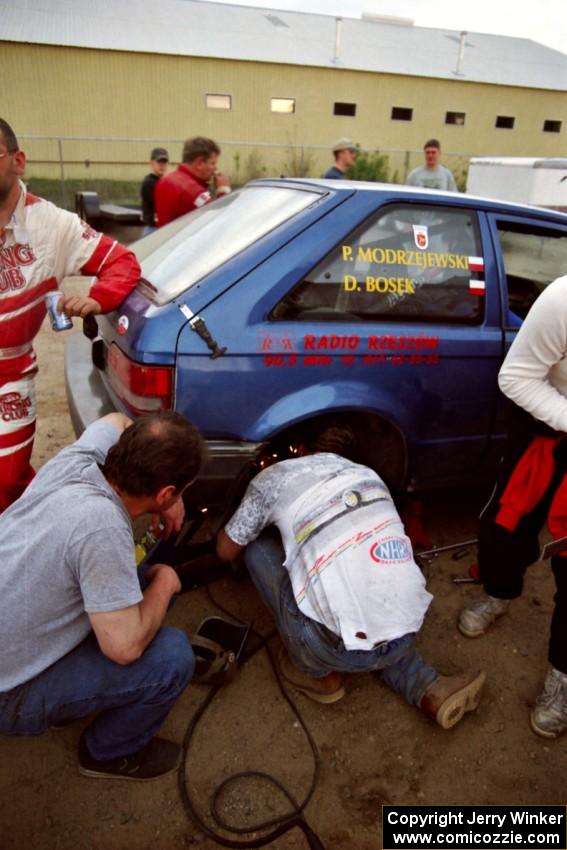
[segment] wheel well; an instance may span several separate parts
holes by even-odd
[[[340,412],[310,418],[282,431],[266,442],[258,457],[243,469],[226,494],[222,508],[212,521],[216,531],[225,524],[238,506],[250,481],[262,469],[275,462],[297,456],[297,448],[304,440],[306,434],[332,423],[350,427],[354,432],[356,439],[356,451],[351,458],[356,462],[366,465],[375,470],[385,482],[397,503],[402,505],[404,492],[407,482],[407,449],[405,439],[398,429],[382,417],[364,412]]]
[[[385,419],[377,415],[361,412],[339,412],[309,419],[297,424],[275,436],[267,445],[264,454],[269,459],[274,455],[281,460],[295,456],[294,448],[303,441],[301,436],[317,427],[331,422],[350,427],[355,434],[357,447],[354,460],[370,467],[376,471],[394,494],[401,494],[407,482],[408,462],[406,442],[400,431]]]

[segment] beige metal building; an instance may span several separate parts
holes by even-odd
[[[32,161],[29,169],[36,175],[58,176],[62,166],[66,176],[136,179],[142,175],[151,145],[166,144],[174,160],[179,158],[182,138],[198,134],[209,135],[222,142],[224,170],[240,180],[258,174],[321,173],[331,162],[330,146],[337,137],[350,136],[365,149],[388,151],[392,177],[402,180],[406,170],[420,162],[423,140],[434,135],[442,141],[445,162],[458,171],[471,155],[559,156],[564,154],[567,116],[567,56],[530,40],[416,27],[368,19],[339,19],[327,16],[185,0],[163,0],[158,6],[149,0],[72,0],[28,0],[23,10],[15,0],[0,0],[0,51],[3,75],[0,113],[13,125]]]

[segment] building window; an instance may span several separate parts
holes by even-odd
[[[557,120],[545,120],[543,126],[543,132],[561,133],[562,122]]]
[[[355,117],[356,113],[356,103],[334,102],[333,114],[337,116],[346,116]]]
[[[511,116],[504,116],[500,115],[496,117],[495,126],[496,128],[509,129],[513,129],[515,122],[515,118]]]
[[[412,121],[413,115],[413,108],[393,107],[391,111],[391,120],[408,121]]]
[[[271,111],[277,113],[290,114],[295,112],[295,99],[287,98],[271,98]]]
[[[206,101],[206,108],[220,110],[232,110],[231,95],[221,94],[206,94],[205,103]]]
[[[451,112],[447,111],[445,119],[445,124],[453,125],[464,126],[465,122],[465,113],[459,112]]]

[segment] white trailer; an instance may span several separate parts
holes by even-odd
[[[467,186],[468,193],[497,199],[529,204],[567,211],[567,158],[501,157],[475,157],[470,159]]]

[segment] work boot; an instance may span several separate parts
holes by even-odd
[[[506,612],[510,604],[510,600],[500,599],[486,594],[468,603],[461,611],[458,623],[458,627],[462,634],[470,638],[473,638],[484,634],[495,620]]]
[[[144,748],[135,753],[110,760],[97,760],[92,757],[87,747],[83,732],[79,744],[79,772],[84,775],[95,778],[132,780],[137,781],[146,781],[156,779],[174,771],[178,768],[181,757],[181,747],[175,743],[155,736]]]
[[[547,674],[542,693],[538,696],[535,706],[531,713],[530,721],[533,731],[544,738],[556,738],[567,729],[567,675],[551,667]]]
[[[333,703],[344,697],[345,691],[342,681],[342,676],[338,673],[332,672],[323,677],[316,678],[304,674],[293,665],[285,649],[281,648],[278,654],[278,665],[281,677],[284,682],[314,701],[325,704]]]
[[[440,676],[426,691],[420,703],[421,710],[443,728],[448,729],[457,724],[462,718],[465,713],[476,709],[480,700],[480,693],[485,681],[486,673],[477,671],[472,673],[463,673],[451,676]]]

